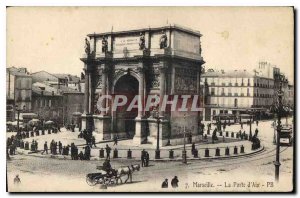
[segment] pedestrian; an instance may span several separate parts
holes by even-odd
[[[94,147],[98,147],[96,145],[96,141],[94,136],[92,136],[92,147],[94,144]]]
[[[66,148],[66,155],[69,155],[70,147],[70,145],[67,145]]]
[[[91,149],[90,151],[90,146],[87,145],[85,148],[85,154],[84,152],[85,158],[86,160],[90,160],[90,155]]]
[[[62,154],[62,143],[59,141],[58,145],[59,149],[59,154]]]
[[[74,150],[75,146],[74,143],[71,143],[71,160],[74,160]]]
[[[256,120],[256,124],[258,127],[259,122],[260,121]]]
[[[191,143],[192,143],[192,133],[189,133],[188,138],[188,142]]]
[[[147,168],[149,165],[149,159],[150,157],[148,152],[146,150],[145,157],[145,164]]]
[[[48,154],[48,148],[47,141],[45,141],[44,145],[44,149],[42,153],[43,155],[46,151],[46,154]]]
[[[53,150],[55,156],[57,153],[57,147],[58,145],[56,141],[54,144],[54,147]]]
[[[163,183],[162,184],[161,188],[168,188],[168,179],[165,179]]]
[[[38,143],[39,142],[35,141],[35,150],[37,153],[38,149]]]
[[[16,175],[15,179],[14,177],[14,184],[20,184],[21,182],[20,177],[19,179],[19,175]]]
[[[191,151],[192,155],[194,155],[195,147],[195,143],[192,143],[192,146]]]
[[[258,135],[258,129],[256,127],[255,134],[256,138]]]
[[[118,143],[118,136],[116,134],[114,137],[114,145],[117,145]]]
[[[78,157],[80,160],[84,160],[84,155],[82,151],[81,150],[78,156]]]
[[[111,149],[108,145],[107,143],[106,145],[106,149],[105,147],[106,153],[106,159],[110,159],[110,155]]]
[[[141,157],[142,167],[146,166],[145,165],[145,160],[146,152],[144,148],[141,153]]]
[[[54,154],[54,145],[55,143],[53,139],[50,144],[50,148],[51,154]]]
[[[172,180],[171,182],[171,186],[174,188],[177,188],[178,186],[179,181],[176,175]]]

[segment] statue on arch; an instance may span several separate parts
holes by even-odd
[[[90,53],[90,43],[86,37],[85,39],[85,52],[89,57]]]
[[[102,53],[104,53],[108,51],[108,42],[106,37],[104,36],[103,35],[102,42]]]
[[[145,37],[144,33],[141,32],[140,35],[139,48],[141,50],[145,49]]]
[[[85,75],[82,71],[81,73],[81,80],[84,80],[85,79]]]
[[[167,36],[165,32],[163,31],[162,30],[162,34],[160,38],[160,49],[166,48],[167,46]]]

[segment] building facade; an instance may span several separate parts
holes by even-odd
[[[33,81],[33,83],[38,82],[45,83],[50,86],[60,89],[61,86],[64,86],[69,87],[75,90],[80,90],[80,78],[76,76],[68,74],[54,74],[44,71],[40,71],[31,74]]]
[[[32,79],[25,68],[19,68],[11,67],[6,69],[6,90],[7,108],[7,116],[8,120],[15,120],[15,112],[16,108],[20,109],[24,112],[30,112],[32,108],[31,109],[32,83]]]
[[[37,113],[39,118],[44,120],[46,121],[50,120],[55,122],[60,125],[63,125],[63,96],[59,93],[57,89],[48,86],[44,84],[38,82],[33,84],[32,98],[32,102],[33,112]]]
[[[121,137],[125,136],[133,138],[134,143],[140,144],[146,141],[154,144],[159,139],[159,145],[166,145],[168,142],[172,144],[181,144],[183,141],[183,126],[186,125],[186,130],[197,138],[198,132],[199,112],[187,112],[188,119],[184,119],[184,113],[168,110],[165,111],[159,108],[160,125],[160,132],[157,136],[157,121],[152,115],[150,110],[138,109],[129,112],[121,109],[114,110],[110,108],[112,104],[107,100],[101,104],[101,107],[108,107],[108,110],[100,112],[97,106],[98,97],[102,96],[124,94],[131,96],[139,95],[143,105],[146,98],[152,95],[156,95],[162,98],[165,95],[193,94],[198,95],[200,90],[199,85],[201,66],[204,62],[201,56],[200,33],[192,30],[173,25],[163,27],[149,28],[135,30],[94,34],[90,34],[86,40],[85,55],[80,59],[84,62],[85,80],[85,102],[84,113],[82,117],[82,126],[88,130],[94,131],[100,135],[101,139],[110,139],[117,134]]]
[[[62,93],[63,97],[63,106],[64,120],[64,124],[73,124],[74,122],[74,113],[80,114],[84,113],[83,112],[84,103],[83,105],[84,98],[84,93],[83,93],[76,91],[66,91]]]
[[[201,79],[203,88],[204,98],[204,116],[205,120],[212,120],[214,116],[221,114],[229,114],[233,115],[237,117],[242,114],[247,114],[253,112],[259,116],[269,108],[273,104],[274,88],[274,79],[266,76],[261,75],[256,72],[249,72],[245,70],[223,71],[219,71],[209,70],[203,74]]]
[[[83,109],[84,93],[82,93],[66,86],[60,86],[60,89],[50,86],[46,83],[37,82],[33,84],[33,90],[32,103],[33,111],[38,114],[41,119],[54,121],[62,126],[65,125],[72,124],[73,113],[83,113]]]

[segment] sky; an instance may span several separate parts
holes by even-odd
[[[245,69],[251,71],[257,67],[259,61],[266,61],[280,68],[282,72],[286,74],[292,84],[293,83],[294,69],[294,34],[293,9],[285,7],[161,7],[9,7],[7,11],[7,66],[27,67],[30,72],[35,72],[43,70],[53,73],[67,73],[80,75],[84,66],[80,59],[84,53],[84,39],[87,34],[111,31],[126,30],[147,27],[162,26],[169,23],[187,27],[199,31],[203,36],[201,37],[202,51],[206,69],[211,68],[220,70]]]

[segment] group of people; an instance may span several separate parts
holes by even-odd
[[[141,157],[142,167],[148,167],[149,165],[149,159],[150,157],[148,152],[144,149],[143,149],[141,153]]]
[[[12,135],[12,136],[7,138],[6,147],[7,145],[7,153],[8,157],[10,153],[10,155],[15,155],[15,152],[17,147],[19,143],[19,141],[16,136]]]
[[[92,135],[92,131],[89,131],[85,129],[82,131],[80,131],[80,135],[79,133],[78,138],[84,138],[82,139],[86,140],[86,144],[90,146],[91,147],[97,147],[96,145],[96,141],[95,136]]]
[[[82,151],[81,150],[78,154],[78,147],[73,143],[70,144],[72,145],[63,146],[61,142],[60,141],[56,142],[53,139],[50,144],[50,149],[48,148],[48,144],[46,140],[44,144],[44,149],[41,154],[45,154],[44,153],[48,154],[48,150],[50,150],[50,153],[54,155],[61,154],[59,155],[64,155],[68,156],[70,152],[71,155],[71,159],[74,160],[90,160],[91,153],[91,149],[89,145],[85,146],[84,148],[84,152]]]
[[[177,188],[178,186],[179,181],[177,176],[173,176],[175,177],[171,180],[171,185],[173,188]],[[169,184],[168,186],[168,179],[165,179],[162,184],[161,187],[162,188],[168,188]]]

